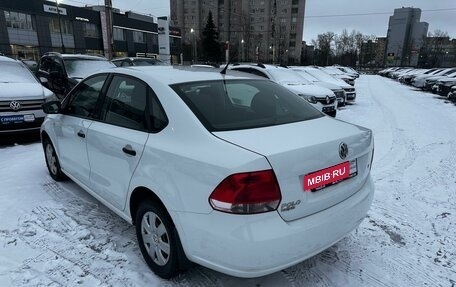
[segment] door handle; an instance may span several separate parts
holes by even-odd
[[[84,138],[85,138],[85,135],[83,131],[81,129],[77,134],[79,137]]]
[[[126,146],[122,148],[122,151],[127,154],[132,156],[136,156],[136,151],[132,149],[134,148],[131,147],[131,145],[126,145]]]

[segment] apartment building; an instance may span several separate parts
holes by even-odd
[[[174,25],[181,29],[183,42],[189,45],[197,45],[202,36],[202,32],[206,24],[209,11],[213,14],[214,23],[218,29],[221,46],[229,46],[231,57],[238,61],[266,62],[291,64],[300,62],[305,8],[305,0],[171,0],[171,19]],[[204,55],[200,55],[199,59],[204,61]]]

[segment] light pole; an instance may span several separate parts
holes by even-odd
[[[59,3],[61,0],[56,0],[57,10],[59,24],[59,28],[61,43],[62,53],[65,53],[65,46],[64,46],[62,30],[61,23],[61,18],[60,14]]]
[[[245,42],[243,38],[241,41],[241,47],[242,51],[241,51],[242,53],[241,54],[242,62],[245,62],[244,45]]]
[[[193,57],[193,64],[196,64],[197,56],[196,38],[195,31],[192,27],[190,31],[193,36],[193,47],[192,51]]]

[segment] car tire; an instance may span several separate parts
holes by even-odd
[[[148,266],[154,273],[162,278],[167,279],[174,277],[179,273],[179,251],[180,243],[177,232],[171,218],[165,209],[160,205],[150,201],[146,201],[140,205],[136,214],[136,232],[139,245],[142,254]]]
[[[62,181],[66,179],[67,178],[63,172],[62,172],[58,157],[55,151],[55,149],[50,139],[46,137],[43,141],[43,145],[45,157],[46,165],[48,169],[50,176],[56,181]]]

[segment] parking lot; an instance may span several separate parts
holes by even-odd
[[[376,192],[373,205],[366,219],[355,231],[327,250],[295,266],[268,276],[252,279],[235,278],[198,266],[169,281],[159,279],[144,264],[137,242],[134,229],[71,181],[56,183],[48,176],[41,145],[37,139],[3,142],[0,148],[0,218],[0,286],[160,286],[433,286],[456,286],[456,242],[453,237],[456,232],[456,128],[456,106],[435,95],[419,91],[386,78],[364,75],[356,80],[357,98],[356,103],[342,108],[337,114],[337,119],[368,127],[375,132],[375,155],[372,171]]]

